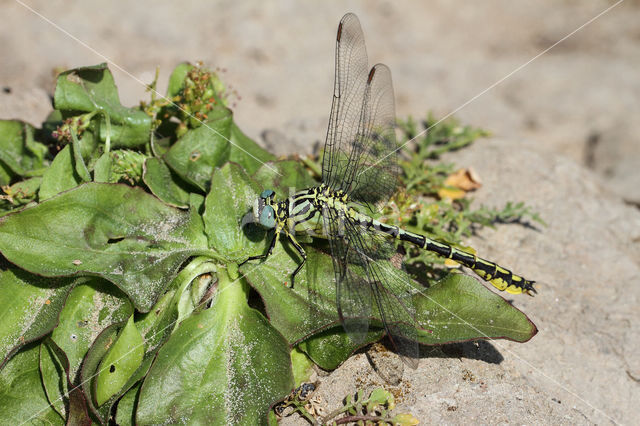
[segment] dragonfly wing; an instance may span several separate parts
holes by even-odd
[[[351,340],[357,345],[364,341],[369,327],[373,297],[368,280],[361,274],[356,274],[353,267],[349,267],[349,261],[356,254],[351,242],[345,233],[345,217],[337,211],[324,206],[323,211],[323,219],[331,250],[336,283],[336,304],[339,318]]]
[[[395,116],[394,95],[390,70],[385,64],[377,64],[370,70],[363,99],[361,117],[356,138],[351,147],[351,154],[352,162],[349,166],[349,171],[344,177],[344,185],[348,182],[351,189],[350,194],[353,200],[369,203],[385,201],[395,192],[398,181],[397,147],[395,135]]]
[[[399,272],[388,260],[389,255],[396,252],[392,243],[371,229],[356,223],[333,209],[325,208],[325,223],[329,231],[329,239],[332,252],[336,277],[336,294],[339,317],[347,333],[354,342],[361,342],[366,334],[372,316],[378,314],[382,323],[398,353],[406,356],[402,359],[411,367],[417,367],[418,347],[413,297],[416,290],[407,282],[407,277]]]
[[[396,156],[394,97],[390,71],[385,65],[379,64],[368,70],[368,62],[363,33],[357,17],[352,14],[346,14],[341,20],[337,34],[334,91],[332,108],[328,128],[323,161],[323,182],[335,189],[342,189],[354,200],[368,203],[386,200],[395,190],[398,170]]]
[[[371,229],[356,223],[349,219],[345,223],[345,229],[348,238],[360,258],[360,263],[366,265],[365,270],[375,305],[389,337],[397,352],[403,356],[403,361],[411,367],[416,368],[418,364],[419,349],[417,339],[414,299],[416,289],[409,284],[407,276],[399,272],[388,259],[390,253],[396,253],[395,248],[390,240]]]

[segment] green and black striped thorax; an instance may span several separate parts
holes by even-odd
[[[276,201],[274,191],[270,190],[264,190],[258,202],[258,207],[254,214],[255,220],[268,229],[276,227],[283,228],[287,227],[287,219],[293,220],[292,226],[309,221],[313,219],[317,219],[317,215],[327,208],[345,211],[352,210],[348,207],[349,201],[349,197],[343,190],[335,190],[324,184],[306,189],[297,192],[290,197],[280,201]]]

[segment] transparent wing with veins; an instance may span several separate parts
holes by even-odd
[[[394,193],[397,183],[398,168],[396,154],[394,94],[389,67],[379,63],[369,70],[364,38],[358,19],[354,14],[346,14],[341,21],[337,33],[334,91],[333,100],[323,159],[323,182],[333,188],[345,191],[353,201],[371,204],[386,200]]]

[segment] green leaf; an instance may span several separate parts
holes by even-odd
[[[266,163],[276,159],[275,155],[268,152],[247,136],[234,123],[231,125],[230,136],[231,144],[229,160],[240,164],[249,174],[253,173]]]
[[[34,423],[52,425],[64,425],[64,420],[50,405],[42,386],[39,368],[39,345],[33,344],[22,349],[0,372],[0,419],[6,424],[13,424]]]
[[[137,406],[137,402],[141,387],[141,383],[126,392],[124,396],[117,402],[116,423],[121,426],[135,426],[135,413]]]
[[[503,338],[520,342],[524,342],[532,338],[537,332],[535,325],[528,319],[526,315],[513,306],[499,295],[489,290],[476,279],[467,275],[457,274],[450,274],[441,281],[424,291],[423,295],[417,295],[415,300],[416,312],[416,318],[421,327],[419,331],[419,342],[430,345],[484,338],[498,339]]]
[[[110,181],[111,172],[112,168],[112,161],[111,156],[109,152],[105,152],[99,157],[94,166],[94,181],[97,182],[105,183]]]
[[[372,307],[372,320],[369,331],[361,342],[354,343],[346,334],[339,320],[337,312],[333,264],[330,257],[309,245],[305,246],[308,255],[306,264],[296,277],[294,289],[289,287],[292,273],[301,260],[292,258],[293,248],[288,244],[277,244],[273,254],[261,263],[247,263],[241,266],[240,271],[261,296],[272,325],[282,333],[292,345],[297,344],[316,364],[326,369],[334,369],[343,362],[357,349],[369,343],[379,340],[384,335],[377,310]]]
[[[126,320],[133,312],[133,307],[123,293],[106,281],[95,277],[79,280],[83,281],[74,287],[67,297],[64,308],[60,314],[59,324],[53,331],[51,338],[53,342],[63,350],[69,361],[70,377],[75,378],[89,347],[103,330],[115,323],[120,323]]]
[[[229,163],[214,172],[211,187],[205,201],[205,210],[203,217],[210,247],[214,249],[228,262],[241,262],[252,256],[262,254],[266,249],[265,232],[256,226],[242,228],[241,224],[243,216],[249,212],[259,197],[261,190],[259,185],[247,175],[241,167],[233,163]]]
[[[143,178],[144,182],[149,188],[153,194],[166,203],[175,207],[184,208],[189,207],[189,192],[186,188],[185,183],[180,180],[161,159],[151,157],[146,160],[144,164],[144,169]]]
[[[384,329],[372,325],[361,343],[355,344],[347,335],[341,324],[322,331],[306,339],[298,344],[299,349],[304,351],[315,364],[326,370],[332,370],[336,368],[346,360],[354,352],[361,347],[380,340],[384,335]]]
[[[241,282],[231,282],[224,272],[219,277],[219,287],[211,308],[192,315],[183,321],[160,351],[143,385],[139,399],[136,419],[138,424],[174,423],[188,419],[192,423],[221,424],[265,424],[267,411],[272,403],[285,397],[294,386],[287,342],[270,325],[264,316],[247,305],[246,290]]]
[[[74,150],[71,144],[67,145],[57,154],[49,167],[45,170],[39,193],[39,198],[41,202],[59,193],[76,187],[84,181],[77,172],[77,160],[80,158],[84,163],[90,160],[97,148],[96,142],[92,131],[86,130],[79,141],[79,149]],[[76,155],[79,150],[83,155],[80,157]]]
[[[306,264],[296,277],[295,287],[290,288],[291,275],[301,260],[292,258],[294,249],[287,243],[278,243],[272,254],[264,262],[256,261],[242,265],[240,271],[261,296],[272,325],[293,345],[329,326],[339,324],[335,299],[335,285],[332,260],[329,256],[323,254],[309,246],[304,246],[308,256]]]
[[[229,139],[232,120],[230,109],[218,108],[212,111],[202,126],[188,131],[174,144],[164,156],[165,161],[181,178],[206,192],[209,188],[212,174],[215,167],[220,166],[229,159]]]
[[[83,67],[63,72],[58,77],[54,97],[55,108],[64,112],[70,113],[98,111],[109,116],[111,147],[136,147],[141,146],[148,142],[151,128],[151,117],[138,109],[122,107],[113,77],[106,64],[101,64],[95,66]],[[107,126],[105,121],[101,120],[98,134],[103,142],[107,139]]]
[[[80,377],[80,386],[88,404],[91,416],[101,424],[105,424],[110,412],[111,404],[105,404],[98,408],[95,404],[95,379],[99,364],[106,354],[111,346],[117,338],[118,330],[124,326],[124,323],[111,325],[101,332],[95,340],[87,353],[82,365]]]
[[[9,168],[9,167],[4,164],[5,163],[0,162],[0,185],[2,186],[9,185],[14,175]]]
[[[45,392],[50,403],[62,417],[67,419],[67,424],[87,424],[90,420],[87,410],[87,406],[85,398],[80,389],[72,385],[69,374],[69,362],[63,350],[47,337],[40,345],[40,370]]]
[[[7,362],[12,353],[24,345],[50,332],[58,323],[58,318],[73,280],[68,278],[60,279],[44,278],[13,267],[0,272],[0,346],[0,369]]]
[[[88,169],[84,161],[82,154],[82,148],[79,140],[76,134],[74,128],[71,131],[72,142],[71,147],[74,160],[75,170],[77,174],[83,182],[87,182],[91,181],[91,177]]]
[[[48,149],[45,145],[34,140],[35,129],[30,124],[17,120],[0,120],[0,162],[4,163],[14,174],[26,177],[41,175],[45,166],[45,157],[48,153]]]
[[[121,330],[115,342],[110,348],[107,354],[102,360],[96,378],[96,387],[95,396],[97,404],[100,406],[106,402],[112,396],[122,389],[129,379],[142,363],[143,358],[145,351],[143,339],[140,333],[137,329],[131,316],[125,327]]]
[[[299,161],[286,160],[267,163],[261,166],[254,175],[254,179],[260,183],[264,189],[271,189],[275,191],[279,199],[285,198],[298,191],[318,185],[305,168]]]
[[[53,347],[54,343],[52,343],[50,339],[46,339],[40,344],[39,365],[42,379],[42,383],[48,400],[53,408],[64,418],[66,418],[66,395],[68,394],[69,386],[68,378],[64,366],[63,360],[58,357],[58,354]]]
[[[29,271],[46,276],[89,275],[98,275],[114,283],[130,297],[137,309],[146,313],[173,277],[184,260],[198,253],[209,254],[200,217],[172,208],[140,189],[114,184],[88,183],[50,199],[38,205],[4,217],[0,221],[0,249],[5,257],[17,265]]]
[[[50,167],[45,171],[39,192],[39,197],[41,201],[48,199],[59,193],[78,186],[83,181],[77,174],[74,166],[75,162],[71,145],[67,145],[57,154]]]
[[[169,78],[167,92],[167,97],[172,98],[180,94],[185,84],[185,79],[189,71],[195,66],[187,62],[184,62],[177,65],[172,72]]]
[[[294,378],[295,386],[297,387],[301,385],[301,383],[308,381],[312,374],[314,370],[313,369],[314,362],[303,352],[296,347],[294,347],[291,351],[292,370]]]

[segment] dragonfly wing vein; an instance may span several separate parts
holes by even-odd
[[[419,354],[415,317],[414,294],[417,290],[408,283],[408,277],[397,270],[388,259],[390,253],[395,253],[395,248],[391,241],[385,237],[375,232],[372,228],[358,224],[348,218],[345,222],[345,233],[357,253],[364,268],[373,299],[385,329],[391,341],[401,355],[408,356],[402,359],[414,369],[417,365],[417,358]]]
[[[365,277],[356,274],[350,266],[348,261],[355,253],[352,241],[347,238],[344,232],[345,217],[334,209],[323,206],[323,218],[332,254],[336,284],[336,302],[339,318],[348,335],[355,344],[362,343],[365,339],[369,327],[372,303],[372,296],[371,289]]]
[[[407,277],[400,274],[387,259],[395,250],[392,243],[369,227],[360,225],[341,212],[324,205],[323,210],[323,219],[332,254],[336,284],[336,302],[340,319],[348,335],[356,344],[363,341],[369,328],[371,318],[378,317],[394,345],[402,354],[415,359],[418,355],[417,332],[415,326],[415,308],[413,302],[414,288],[406,281]],[[404,358],[405,362],[414,368],[417,361]]]
[[[395,191],[398,171],[396,155],[394,95],[390,71],[384,64],[378,64],[368,71],[368,63],[363,34],[357,16],[348,13],[341,21],[337,36],[334,94],[323,158],[323,182],[332,188],[342,190],[354,200],[368,203],[384,201]]]

